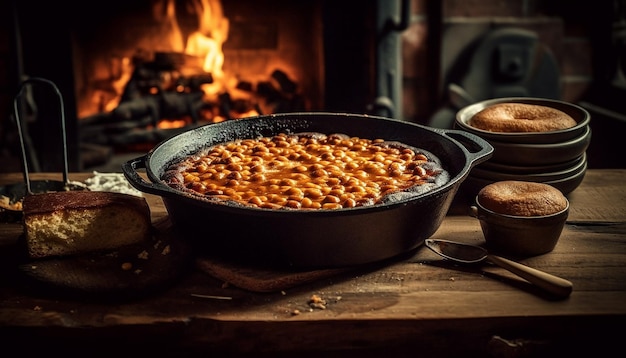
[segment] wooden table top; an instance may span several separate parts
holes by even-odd
[[[124,350],[168,356],[182,353],[222,353],[231,356],[317,356],[323,352],[327,356],[438,356],[468,355],[509,357],[561,353],[602,353],[621,346],[621,329],[615,328],[626,321],[626,169],[588,170],[582,184],[568,196],[571,206],[567,224],[554,251],[544,255],[519,260],[524,264],[570,280],[575,287],[569,298],[557,300],[543,295],[525,281],[503,269],[488,264],[473,269],[446,262],[426,248],[420,248],[405,258],[366,270],[345,271],[273,292],[253,292],[233,284],[196,266],[164,291],[133,300],[98,300],[53,298],[26,290],[12,276],[13,270],[4,262],[0,282],[0,338],[3,347],[14,345],[23,351],[31,348],[18,343],[24,337],[70,355],[95,347],[102,356]],[[451,211],[432,238],[484,244],[479,222],[474,218],[463,214],[465,207]],[[10,255],[22,230],[21,224],[0,224],[0,259]],[[154,223],[168,216],[160,197],[144,194],[150,205]],[[0,174],[0,186],[23,181],[21,173]],[[32,179],[61,179],[59,174],[33,173]],[[92,173],[70,173],[70,180],[83,181]],[[325,305],[310,304],[312,297],[319,297]]]

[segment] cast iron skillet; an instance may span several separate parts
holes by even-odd
[[[262,264],[307,268],[358,265],[387,259],[407,252],[419,246],[438,229],[460,185],[474,166],[489,159],[493,153],[493,147],[481,138],[463,131],[431,128],[408,122],[374,116],[315,112],[278,114],[226,121],[192,129],[163,141],[145,155],[125,162],[121,167],[128,181],[140,191],[161,196],[172,221],[179,232],[191,240],[201,254]],[[430,152],[439,158],[450,176],[450,182],[440,187],[422,194],[380,205],[336,210],[296,211],[247,208],[208,202],[172,189],[161,181],[161,176],[172,162],[204,147],[235,139],[274,135],[281,132],[290,133],[307,132],[340,133],[363,138],[392,140],[401,142]],[[137,169],[144,168],[149,181],[142,178]]]

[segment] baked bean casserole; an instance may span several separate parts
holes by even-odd
[[[381,139],[367,139],[339,134],[304,133],[290,134],[281,134],[253,139],[240,139],[207,147],[174,163],[170,164],[161,178],[168,186],[203,199],[258,208],[277,209],[338,209],[359,207],[397,200],[424,192],[445,184],[449,179],[438,158],[426,151]]]

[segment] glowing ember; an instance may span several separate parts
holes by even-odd
[[[160,129],[164,129],[181,128],[189,124],[191,122],[189,121],[184,119],[172,120],[168,120],[170,119],[166,120],[161,120],[158,124],[158,128]]]

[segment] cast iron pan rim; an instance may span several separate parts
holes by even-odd
[[[256,208],[215,202],[206,200],[201,197],[179,191],[171,188],[162,182],[160,177],[156,175],[150,164],[153,155],[163,146],[181,136],[204,127],[203,125],[165,140],[158,144],[147,153],[144,158],[146,164],[146,172],[153,184],[162,187],[161,193],[165,200],[173,199],[182,200],[192,205],[211,208],[218,208],[223,211],[235,214],[243,212],[250,214],[252,212],[261,216],[268,215],[273,217],[278,215],[291,216],[304,215],[308,217],[312,215],[317,216],[357,215],[367,212],[387,211],[391,208],[410,205],[414,203],[438,198],[445,195],[449,191],[454,189],[468,176],[472,166],[471,162],[465,156],[465,163],[462,169],[445,184],[421,194],[413,195],[389,203],[351,208],[345,208],[333,210],[299,210]],[[454,139],[444,135],[444,133],[456,131],[439,129],[401,120],[385,117],[362,114],[319,112],[291,112],[247,117],[235,121],[253,121],[259,118],[302,117],[309,118],[323,116],[335,117],[339,116],[365,118],[392,122],[398,125],[415,127],[431,132],[444,140],[450,141],[462,151],[463,145]],[[204,125],[209,126],[219,125],[224,122]]]

